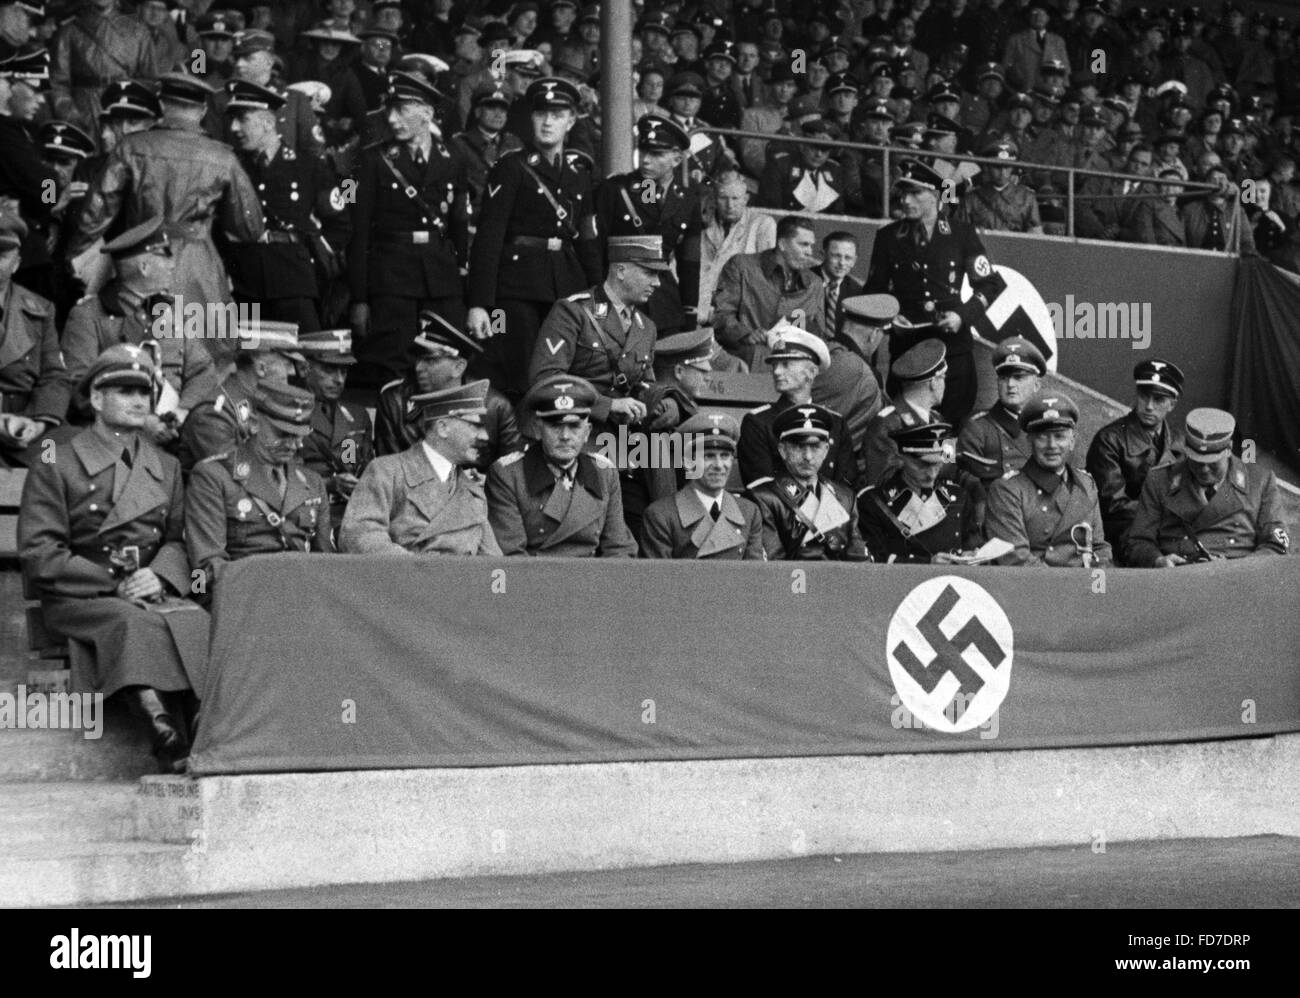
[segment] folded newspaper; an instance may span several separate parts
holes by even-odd
[[[1002,557],[1015,550],[1014,545],[1000,538],[992,538],[975,551],[968,554],[949,554],[950,563],[966,565],[973,565],[986,563]]]

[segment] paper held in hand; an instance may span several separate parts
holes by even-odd
[[[1014,545],[1000,538],[992,538],[975,551],[968,554],[952,554],[948,556],[952,564],[971,565],[988,563],[1014,551]]]

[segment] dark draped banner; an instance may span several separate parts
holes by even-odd
[[[198,774],[280,771],[987,750],[1121,744],[1246,736],[1300,730],[1300,560],[1269,556],[1161,572],[882,566],[496,559],[261,556],[229,565],[217,583],[212,654],[193,766]]]
[[[1240,263],[1234,297],[1233,320],[1233,356],[1230,410],[1236,415],[1240,436],[1254,440],[1261,449],[1269,451],[1296,470],[1300,470],[1300,282],[1261,259],[1243,259]]]

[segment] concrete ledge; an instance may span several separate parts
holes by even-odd
[[[800,855],[967,849],[1269,834],[1300,835],[1300,735],[1232,741],[1072,750],[301,774],[201,778],[145,777],[137,801],[137,836],[163,843],[190,843],[155,885],[136,884],[129,897],[480,875],[500,875],[704,862],[760,860]],[[163,874],[156,855],[149,857],[153,875]]]

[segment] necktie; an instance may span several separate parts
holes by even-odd
[[[287,482],[282,468],[279,465],[271,467],[271,476],[280,497],[283,501],[287,491]]]
[[[828,334],[834,333],[837,328],[837,308],[839,281],[833,280],[826,283],[825,317]]]
[[[417,148],[412,151],[412,160],[416,166],[423,166],[425,161],[424,155],[421,149]]]
[[[1213,499],[1217,491],[1217,487],[1212,485],[1205,487],[1205,492],[1207,504]]]
[[[116,463],[112,492],[112,499],[115,504],[120,498],[126,486],[133,463],[132,455],[129,448],[124,447]]]
[[[131,469],[133,466],[133,458],[129,447],[124,447],[120,459],[127,469]]]
[[[618,312],[623,328],[625,332],[629,331],[632,323],[631,310],[625,306],[620,306]]]
[[[716,522],[719,518],[721,514],[720,501],[715,500],[712,505],[710,511],[711,518]]]
[[[753,91],[752,76],[746,75],[743,81],[743,90],[746,104],[752,106],[753,102]]]

